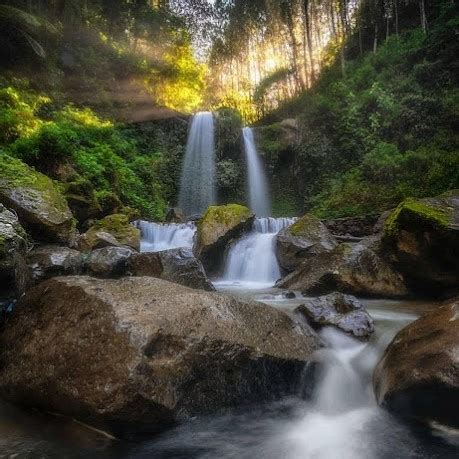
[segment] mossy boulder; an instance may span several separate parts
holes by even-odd
[[[80,236],[78,243],[80,250],[85,251],[89,251],[94,249],[98,249],[109,246],[127,246],[140,251],[140,230],[130,224],[128,216],[121,214],[114,214],[103,218],[95,223],[87,232]]]
[[[386,350],[374,373],[374,387],[378,403],[399,416],[429,423],[433,421],[459,429],[458,405],[459,406],[459,300],[458,297],[426,314],[403,329],[397,334]]]
[[[316,255],[331,251],[337,246],[337,242],[331,235],[326,227],[318,218],[311,214],[306,214],[292,225],[280,231],[276,240],[276,252],[279,263],[282,268],[288,272],[294,271],[306,260],[310,259]]]
[[[62,243],[66,245],[73,245],[76,235],[75,220],[61,191],[51,179],[31,168],[18,159],[5,154],[0,154],[0,202],[12,209],[17,213],[21,224],[35,240],[41,241]]]
[[[388,217],[385,222],[382,244],[383,253],[403,274],[413,289],[433,294],[450,289],[457,289],[459,285],[459,190],[454,190],[436,198],[416,199],[409,199],[400,204]]]
[[[25,231],[20,225],[16,216],[1,204],[0,205],[0,294],[10,296],[20,292],[20,274],[19,270],[23,265],[22,261],[27,249],[26,243],[27,237]]]
[[[218,272],[222,265],[225,250],[232,240],[240,237],[252,228],[254,217],[253,213],[246,207],[238,204],[230,204],[222,206],[210,206],[199,221],[197,227],[197,235],[194,250],[195,255],[200,258],[207,272],[213,274]]]
[[[99,203],[93,187],[89,181],[83,178],[79,178],[71,182],[65,184],[65,196],[72,212],[80,224],[82,224],[91,219],[100,218],[102,215],[102,208]]]
[[[277,283],[277,287],[299,290],[308,295],[323,295],[337,291],[361,296],[374,297],[404,297],[410,294],[405,285],[403,277],[388,263],[377,254],[375,238],[369,238],[359,243],[342,243],[331,251],[320,254],[303,264],[295,271]]]

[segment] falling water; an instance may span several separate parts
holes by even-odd
[[[220,284],[226,284],[251,288],[260,288],[271,287],[281,277],[281,273],[275,252],[275,244],[276,234],[283,228],[292,224],[296,220],[289,218],[258,218],[255,221],[252,233],[238,241],[230,248],[226,262],[223,280]]]
[[[179,206],[186,216],[203,213],[208,206],[216,202],[215,167],[214,126],[213,115],[209,112],[201,112],[196,114],[193,118],[188,138],[186,153],[182,169],[179,199]]]
[[[259,217],[266,217],[271,215],[270,200],[269,195],[268,186],[262,163],[256,149],[253,132],[251,128],[247,127],[243,129],[243,136],[247,167],[249,203],[249,204],[252,211]]]
[[[155,252],[182,247],[187,247],[191,248],[193,244],[193,238],[196,231],[196,227],[194,223],[191,222],[182,224],[160,224],[143,221],[138,221],[137,226],[141,232],[141,252]]]

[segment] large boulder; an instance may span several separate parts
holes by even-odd
[[[2,364],[0,375],[0,393],[9,401],[72,417],[117,435],[164,430],[179,419],[214,412],[224,408],[271,399],[296,392],[304,378],[313,353],[320,345],[316,335],[307,326],[295,322],[287,315],[271,307],[254,302],[247,303],[221,294],[194,290],[162,280],[149,277],[128,277],[117,280],[75,276],[50,279],[29,290],[18,304],[0,340],[0,357]]]
[[[79,249],[86,252],[91,250],[98,249],[110,246],[127,246],[140,251],[140,230],[130,224],[128,216],[121,214],[112,214],[94,223],[88,231],[80,236],[78,243]]]
[[[459,428],[458,408],[459,404],[459,299],[455,299],[425,315],[401,330],[395,337],[386,350],[374,373],[374,386],[378,403],[400,416],[429,422],[434,421],[457,428]]]
[[[131,247],[106,247],[92,251],[89,255],[85,265],[90,274],[99,277],[116,277],[124,275],[126,273],[128,260],[135,252]]]
[[[324,224],[312,214],[306,214],[292,225],[283,229],[278,233],[276,243],[276,253],[280,266],[285,270],[289,272],[293,271],[299,267],[301,263],[317,255],[333,250],[338,244],[331,235]]]
[[[305,317],[310,325],[314,328],[321,328],[325,326],[333,326],[348,334],[360,339],[369,339],[374,331],[374,324],[372,318],[365,309],[362,303],[356,298],[352,296],[339,293],[334,293],[328,295],[306,299],[304,303],[295,309],[295,312]]]
[[[34,170],[19,160],[4,154],[0,154],[0,202],[12,209],[17,213],[20,222],[35,240],[60,243],[70,246],[74,244],[76,236],[75,221],[64,196],[50,178]]]
[[[11,212],[0,203],[0,295],[14,295],[18,293],[22,290],[21,285],[21,267],[24,265],[23,260],[27,247],[26,239],[27,240],[26,232],[19,223],[16,215]]]
[[[26,262],[30,272],[30,277],[33,282],[38,282],[56,276],[81,274],[83,267],[83,256],[79,251],[66,247],[51,245],[39,246],[27,253]]]
[[[409,294],[402,276],[388,263],[377,254],[375,239],[369,238],[357,244],[349,243],[343,243],[336,247],[333,251],[319,255],[304,263],[295,271],[277,283],[277,287],[299,290],[308,295],[321,295],[337,291],[357,295],[377,297],[403,297]]]
[[[210,206],[199,221],[197,227],[197,237],[194,249],[194,253],[202,262],[209,274],[216,274],[221,268],[225,251],[232,240],[240,237],[251,229],[254,221],[254,216],[248,208],[237,204],[230,204],[223,206]]]
[[[459,285],[459,189],[438,197],[417,200],[409,199],[400,204],[398,208],[390,214],[385,223],[383,241],[384,252],[388,258],[406,278],[407,282],[416,290],[434,294],[449,289],[458,289]]]
[[[179,248],[153,253],[145,253],[135,254],[128,259],[128,271],[135,276],[149,276],[159,278],[180,284],[191,288],[200,289],[211,291],[215,290],[212,284],[207,277],[202,264],[194,255],[191,249],[187,248]]]

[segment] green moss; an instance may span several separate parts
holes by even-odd
[[[134,233],[139,231],[130,224],[128,216],[123,214],[114,214],[106,217],[96,222],[91,228],[97,231],[102,230],[106,231],[114,235],[117,239],[131,236]]]
[[[385,232],[387,236],[396,235],[399,229],[401,219],[408,220],[422,221],[427,222],[434,226],[441,228],[447,228],[450,222],[450,217],[451,211],[437,207],[415,199],[407,199],[398,206],[388,217],[385,222]]]
[[[294,236],[300,236],[312,231],[319,229],[320,222],[313,214],[307,214],[302,217],[290,227],[290,233]]]
[[[67,202],[57,186],[49,177],[36,171],[18,159],[12,157],[4,153],[0,153],[0,189],[5,190],[15,188],[27,188],[38,191],[46,200],[53,204],[57,211],[68,212]]]

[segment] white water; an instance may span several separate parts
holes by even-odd
[[[296,220],[288,218],[270,218],[259,218],[255,220],[253,231],[250,234],[236,242],[229,250],[224,271],[223,279],[216,283],[221,286],[233,286],[237,288],[264,288],[273,286],[281,276],[280,268],[275,253],[275,239],[278,232],[285,227],[293,223]]]
[[[182,247],[187,247],[191,248],[193,245],[193,240],[196,230],[195,224],[191,222],[182,224],[160,224],[143,221],[138,221],[137,226],[141,232],[141,252],[155,252]]]
[[[214,124],[213,116],[211,112],[200,112],[193,117],[190,130],[188,137],[187,147],[182,169],[179,198],[179,207],[187,216],[203,213],[209,205],[215,204],[216,200],[215,165]]]
[[[247,165],[247,184],[250,209],[259,217],[266,217],[271,215],[271,209],[268,185],[262,162],[257,152],[252,128],[246,127],[243,130],[244,147]]]

